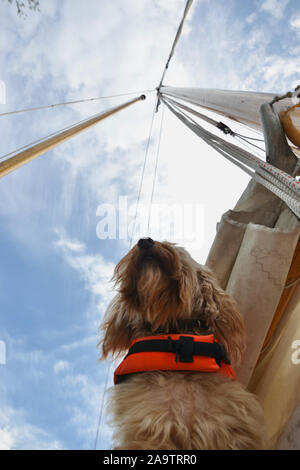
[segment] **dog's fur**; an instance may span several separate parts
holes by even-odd
[[[114,428],[115,449],[130,449],[162,450],[263,449],[263,417],[262,410],[255,396],[249,393],[241,384],[218,373],[157,371],[133,374],[122,383],[112,388],[110,398],[110,411]],[[133,339],[165,333],[213,334],[225,347],[233,367],[239,365],[245,345],[245,338],[243,322],[232,297],[220,288],[212,272],[192,259],[188,252],[172,243],[156,241],[150,250],[141,250],[136,244],[115,268],[114,278],[119,291],[109,306],[103,323],[102,358],[106,358],[110,352],[114,356],[126,352]],[[191,320],[199,320],[199,327],[195,327]]]

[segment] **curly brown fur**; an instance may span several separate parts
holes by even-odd
[[[263,417],[261,408],[256,398],[239,383],[217,373],[203,373],[155,372],[135,374],[111,390],[110,406],[116,449],[259,449],[263,447]],[[113,279],[119,291],[108,308],[101,328],[104,334],[102,341],[102,358],[106,358],[110,353],[115,356],[127,351],[133,339],[149,335],[172,333],[213,334],[224,345],[231,363],[236,367],[240,362],[245,346],[245,335],[243,323],[233,298],[220,288],[213,274],[208,268],[197,263],[186,250],[171,243],[155,241],[151,249],[143,250],[136,244],[116,266]]]

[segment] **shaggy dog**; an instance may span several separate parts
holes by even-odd
[[[110,390],[109,410],[113,427],[115,449],[173,450],[243,450],[263,448],[263,413],[257,399],[236,380],[218,372],[151,370],[131,374]],[[239,365],[245,346],[245,338],[243,322],[232,297],[219,287],[215,278],[210,270],[194,261],[187,251],[172,243],[154,241],[148,238],[140,240],[116,266],[113,279],[119,291],[108,308],[101,328],[104,334],[102,341],[102,358],[106,358],[110,353],[114,356],[126,353],[133,341],[139,338],[173,334],[205,336],[211,335],[221,344],[233,367]]]

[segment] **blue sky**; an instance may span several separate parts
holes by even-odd
[[[6,344],[6,364],[0,366],[0,449],[92,449],[94,444],[107,364],[98,364],[97,328],[113,292],[109,281],[115,264],[128,250],[128,240],[99,240],[96,232],[98,221],[97,208],[105,203],[117,208],[120,196],[126,196],[129,206],[134,210],[155,97],[153,93],[139,103],[21,168],[0,181],[0,240],[1,252],[0,275],[0,340]],[[6,84],[6,104],[0,105],[1,112],[64,101],[153,89],[158,85],[186,0],[143,0],[100,2],[96,0],[40,0],[40,12],[21,19],[6,1],[0,2],[0,78]],[[264,91],[278,93],[292,90],[300,81],[300,8],[298,0],[224,1],[195,0],[165,80],[167,85]],[[180,240],[200,263],[204,263],[221,215],[233,207],[250,178],[202,143],[165,111],[154,202],[170,204],[201,204],[203,220],[199,241]],[[131,98],[121,97],[96,102],[0,118],[2,155],[50,133]],[[155,118],[141,201],[147,203],[151,190],[162,107]],[[104,415],[98,448],[110,448],[110,429]]]

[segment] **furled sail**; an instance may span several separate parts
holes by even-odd
[[[300,286],[299,278],[300,274],[300,223],[299,218],[280,197],[257,181],[255,173],[234,208],[225,213],[217,227],[217,233],[210,250],[206,263],[215,272],[222,287],[234,297],[244,318],[247,334],[247,347],[242,364],[237,372],[239,380],[260,398],[265,412],[269,448],[279,448],[284,445],[284,434],[297,415],[299,416],[300,388]],[[287,142],[277,114],[288,111],[294,103],[289,97],[277,102],[268,109],[266,104],[274,99],[274,94],[216,90],[161,87],[161,100],[173,107],[176,114],[180,112],[182,101],[197,108],[208,109],[223,115],[236,121],[255,129],[264,130],[268,160],[275,168],[285,172],[298,188],[299,160]],[[299,197],[295,195],[295,205],[300,208]],[[196,130],[194,120],[192,130]]]

